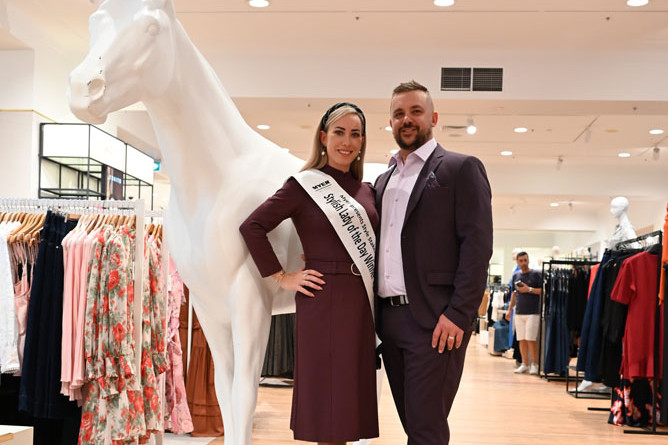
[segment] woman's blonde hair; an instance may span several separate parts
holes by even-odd
[[[311,155],[300,171],[302,171],[313,168],[318,170],[327,164],[327,158],[326,149],[321,142],[320,135],[321,131],[327,132],[331,124],[338,120],[343,116],[352,113],[357,114],[360,119],[362,126],[362,133],[363,139],[360,152],[358,158],[355,158],[350,167],[350,172],[353,178],[361,181],[363,177],[363,167],[366,148],[366,122],[365,117],[360,108],[351,103],[344,102],[338,103],[329,108],[323,116],[316,132]]]

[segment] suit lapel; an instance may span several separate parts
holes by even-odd
[[[435,171],[441,162],[445,152],[443,148],[438,144],[426,162],[419,174],[408,201],[404,222],[407,221],[424,191],[429,173]]]

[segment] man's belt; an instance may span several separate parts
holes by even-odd
[[[398,307],[410,304],[409,303],[406,295],[397,295],[395,296],[383,297],[379,297],[383,305],[391,307]]]

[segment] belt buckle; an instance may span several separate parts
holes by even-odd
[[[351,273],[356,276],[361,276],[361,273],[356,273],[355,270],[356,267],[354,263],[351,263],[350,266]],[[358,270],[359,272],[359,269]]]
[[[390,297],[389,301],[390,305],[390,307],[400,307],[401,305],[401,296],[398,296],[394,297]],[[395,304],[395,297],[397,301]]]

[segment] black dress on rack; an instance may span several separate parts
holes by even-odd
[[[19,409],[34,418],[34,444],[72,444],[77,442],[80,419],[80,410],[75,402],[60,394],[61,386],[61,355],[64,271],[61,241],[76,225],[76,221],[66,221],[65,217],[49,211],[46,216],[32,282],[26,330],[25,346],[19,394]]]
[[[264,377],[280,377],[293,380],[294,374],[295,340],[295,313],[272,315],[269,338],[261,375]]]

